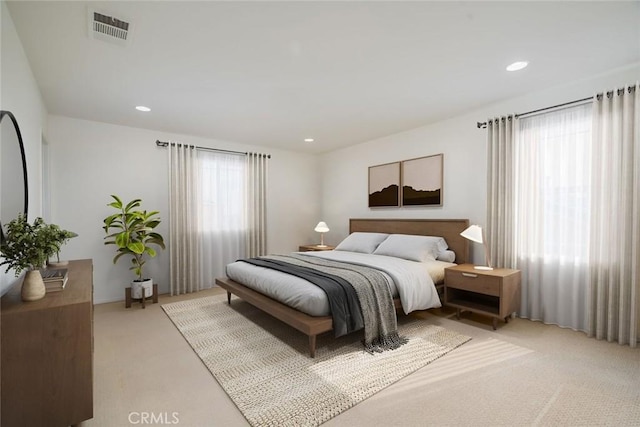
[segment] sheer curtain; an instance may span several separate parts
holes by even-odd
[[[213,287],[216,277],[221,277],[225,275],[225,266],[229,263],[246,256],[247,220],[245,209],[247,173],[246,156],[210,151],[199,150],[198,154],[200,191],[199,227],[201,239],[201,266],[202,274],[201,278],[205,287]]]
[[[169,199],[169,238],[170,274],[170,291],[172,296],[201,290],[200,261],[200,253],[198,233],[198,199],[197,156],[195,147],[186,145],[171,143],[169,147],[170,182]]]
[[[589,254],[590,274],[590,303],[588,332],[590,336],[636,347],[640,328],[640,93],[637,85],[621,90],[616,90],[594,99],[593,130],[593,170],[592,179],[593,195],[590,207],[594,216],[591,228],[592,247]]]
[[[516,265],[522,272],[522,303],[520,313],[522,317],[583,331],[587,331],[588,299],[588,278],[590,213],[591,133],[592,104],[587,104],[519,119],[519,129],[516,137],[514,155],[515,214],[514,218]]]

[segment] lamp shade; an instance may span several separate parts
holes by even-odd
[[[328,232],[329,230],[329,228],[325,222],[322,221],[318,223],[315,228],[314,231],[321,233]]]
[[[480,226],[476,225],[471,225],[466,229],[462,232],[459,234],[469,240],[482,244],[483,242],[482,228]]]
[[[484,245],[485,255],[487,266],[474,266],[475,269],[482,270],[493,270],[491,263],[491,257],[489,252],[489,248],[483,236],[482,228],[477,225],[472,225],[459,234],[463,237],[474,242]]]

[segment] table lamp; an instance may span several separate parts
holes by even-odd
[[[474,242],[479,243],[484,245],[485,255],[486,262],[487,266],[474,266],[475,269],[482,270],[493,270],[493,267],[491,265],[489,249],[487,245],[486,240],[483,235],[483,232],[481,227],[477,225],[472,225],[459,234],[463,237]]]
[[[324,244],[323,239],[323,234],[329,231],[329,229],[326,223],[322,221],[317,224],[317,225],[314,230],[315,231],[321,234],[321,241],[318,247],[325,247],[328,246]]]

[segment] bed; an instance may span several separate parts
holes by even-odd
[[[455,263],[460,264],[468,261],[468,240],[460,236],[460,232],[468,227],[468,219],[439,219],[435,220],[421,219],[350,219],[349,224],[350,235],[354,233],[377,233],[426,236],[440,236],[445,239],[449,250],[455,253]],[[235,295],[305,334],[309,337],[309,353],[311,357],[315,357],[316,336],[334,329],[334,323],[331,315],[311,315],[283,303],[251,287],[255,284],[248,285],[241,282],[244,280],[233,280],[228,277],[216,278],[216,284],[226,290],[228,302],[231,305],[231,294]],[[413,311],[411,307],[404,307],[401,298],[394,298],[395,308],[406,312]],[[442,287],[442,283],[436,284],[436,288]]]

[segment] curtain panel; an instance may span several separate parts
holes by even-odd
[[[169,143],[169,172],[170,177],[169,202],[169,235],[170,275],[170,289],[171,295],[177,295],[199,291],[202,285],[200,273],[200,249],[198,229],[199,218],[198,201],[198,171],[196,148],[192,146]]]
[[[514,196],[515,192],[514,183],[514,149],[517,123],[518,119],[513,116],[499,118],[487,120],[487,155],[488,161],[487,174],[488,178],[487,193],[487,214],[486,235],[489,251],[492,255],[492,262],[494,266],[504,268],[516,268],[516,256],[514,250],[515,233],[514,222],[515,213]]]
[[[639,339],[640,323],[640,92],[637,84],[628,88],[618,89],[594,98],[593,105],[592,189],[591,210],[593,214],[590,229],[592,244],[589,251],[590,285],[589,294],[590,298],[588,332],[590,336],[636,347]]]
[[[519,119],[518,135],[513,155],[515,160],[514,179],[516,189],[515,204],[515,247],[517,268],[522,271],[522,300],[520,316],[527,318],[587,332],[587,319],[589,224],[590,217],[589,200],[591,125],[591,104],[586,104]]]
[[[198,150],[200,194],[199,213],[200,218],[199,225],[201,252],[201,267],[203,284],[208,288],[213,286],[217,277],[224,277],[226,273],[226,265],[246,256],[246,223],[247,217],[245,209],[246,187],[246,160],[244,154],[233,154],[214,151]]]
[[[246,198],[247,226],[246,241],[247,257],[255,257],[267,254],[267,236],[266,232],[267,206],[266,200],[267,196],[268,155],[253,153],[247,153],[246,161],[247,167],[247,194]]]

